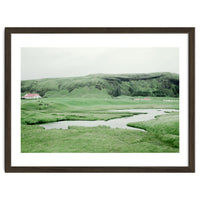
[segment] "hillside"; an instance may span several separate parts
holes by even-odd
[[[43,79],[29,80],[21,81],[21,92],[23,96],[26,93],[38,93],[44,97],[76,97],[107,98],[121,96],[121,95],[128,96],[154,96],[163,97],[161,96],[178,97],[179,95],[179,75],[177,74],[169,73],[164,73],[135,74],[97,74],[80,77],[54,78]]]

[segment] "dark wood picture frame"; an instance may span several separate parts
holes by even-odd
[[[22,28],[10,27],[5,29],[5,172],[102,172],[104,173],[109,172],[113,173],[120,172],[135,172],[139,173],[144,172],[195,172],[195,28],[186,27],[184,28],[125,28],[127,27],[119,28],[53,28]],[[189,65],[188,74],[188,92],[189,90],[188,99],[189,103],[188,108],[189,108],[188,115],[188,126],[189,124],[188,133],[189,150],[188,155],[188,166],[184,167],[180,166],[167,167],[169,166],[156,167],[148,166],[143,167],[125,166],[121,167],[115,166],[110,167],[110,166],[99,167],[83,166],[66,167],[56,166],[35,166],[17,167],[11,166],[11,99],[11,34],[53,34],[51,33],[62,34],[72,33],[77,34],[82,34],[86,33],[91,34],[95,33],[102,34],[120,33],[121,34],[132,34],[136,33],[141,34],[184,34],[188,34],[188,53],[189,51],[188,60],[189,60],[188,67]]]

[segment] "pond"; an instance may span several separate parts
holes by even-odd
[[[127,124],[133,122],[138,122],[150,120],[155,118],[156,117],[154,116],[167,114],[167,112],[171,112],[176,111],[176,112],[179,110],[171,109],[130,109],[126,110],[112,110],[112,112],[123,112],[140,113],[144,113],[146,114],[141,114],[128,117],[124,117],[115,119],[113,119],[106,121],[101,120],[91,121],[63,121],[48,123],[39,125],[44,128],[47,129],[68,129],[69,126],[80,126],[89,127],[104,126],[108,126],[112,128],[116,128],[127,129],[144,131],[143,129],[139,129],[131,127],[128,127]]]

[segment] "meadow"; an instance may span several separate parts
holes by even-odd
[[[66,120],[106,120],[131,116],[138,113],[121,112],[119,113],[110,111],[112,110],[133,109],[160,109],[164,108],[173,109],[179,109],[179,98],[175,97],[149,97],[149,100],[145,100],[145,97],[137,97],[125,96],[111,97],[107,95],[103,96],[101,93],[101,98],[93,96],[93,98],[87,96],[79,98],[75,95],[72,97],[56,97],[43,98],[36,100],[21,100],[21,153],[62,153],[66,152],[81,153],[150,153],[173,152],[179,152],[179,112],[172,112],[165,115],[159,116],[152,120],[144,122],[130,123],[129,126],[141,128],[146,130],[146,132],[136,130],[120,129],[118,128],[114,129],[106,126],[90,127],[78,127],[74,126],[67,129],[56,129],[46,130],[38,125],[38,124]]]

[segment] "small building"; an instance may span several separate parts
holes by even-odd
[[[22,99],[37,99],[42,97],[38,94],[27,93],[27,94],[22,97]]]

